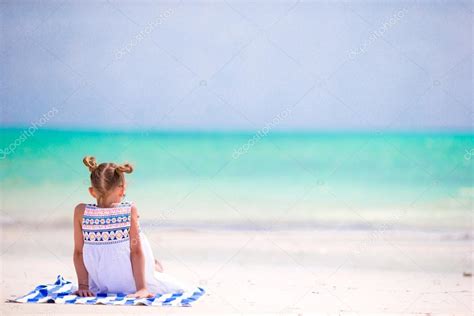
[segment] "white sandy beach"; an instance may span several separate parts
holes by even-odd
[[[84,306],[2,303],[1,310],[3,315],[18,314],[86,314],[93,312],[104,314],[216,314],[360,315],[397,315],[402,314],[425,315],[472,315],[472,277],[463,276],[463,272],[472,273],[472,233],[385,232],[376,234],[366,231],[295,231],[267,232],[245,231],[174,231],[147,232],[156,256],[161,260],[167,272],[206,289],[207,294],[190,308],[156,307]],[[2,230],[2,301],[27,293],[38,284],[53,282],[58,274],[75,281],[75,274],[72,262],[72,231],[68,229],[53,230],[44,228],[4,226]]]

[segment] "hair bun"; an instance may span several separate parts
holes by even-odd
[[[96,169],[98,165],[97,164],[95,157],[89,156],[87,156],[83,158],[83,163],[84,163],[87,168],[88,166],[89,171],[92,172]]]
[[[133,166],[131,164],[125,163],[127,164],[119,165],[117,166],[116,171],[122,173],[132,173],[133,171]]]

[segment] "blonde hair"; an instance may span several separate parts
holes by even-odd
[[[90,177],[91,185],[95,190],[97,194],[97,200],[100,201],[109,192],[116,187],[124,184],[124,173],[133,173],[133,166],[127,163],[120,165],[113,163],[105,163],[97,164],[95,157],[87,156],[83,158],[84,165],[88,168],[91,173]]]

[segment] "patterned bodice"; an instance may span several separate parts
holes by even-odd
[[[87,204],[84,212],[82,224],[82,230],[85,244],[108,244],[128,241],[129,237],[131,216],[131,209],[132,205],[129,203],[121,203],[115,207],[107,208],[100,208],[93,204]]]

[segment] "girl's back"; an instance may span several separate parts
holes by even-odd
[[[96,292],[111,292],[132,293],[136,291],[130,258],[130,242],[129,238],[131,215],[131,203],[121,203],[115,207],[107,208],[100,208],[93,204],[86,204],[84,210],[82,224],[82,231],[84,238],[84,245],[83,249],[84,263],[89,274],[89,286],[91,291]]]

